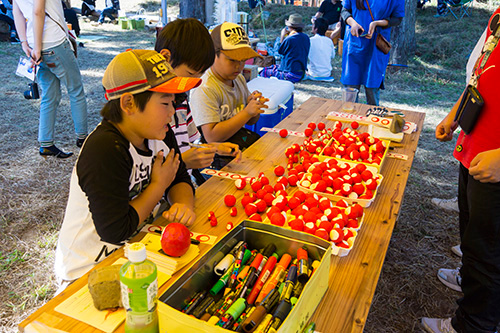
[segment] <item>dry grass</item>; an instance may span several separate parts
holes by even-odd
[[[450,253],[449,248],[458,243],[458,220],[456,214],[449,214],[432,206],[429,200],[433,197],[453,197],[457,190],[457,162],[450,156],[454,145],[437,143],[433,136],[433,129],[457,98],[464,83],[464,68],[468,54],[483,30],[492,8],[475,5],[472,17],[458,21],[451,17],[434,20],[435,6],[418,12],[417,24],[418,56],[404,69],[387,71],[386,90],[381,93],[382,105],[426,112],[426,120],[406,190],[402,208],[381,275],[366,326],[366,332],[404,332],[421,331],[417,320],[423,316],[449,316],[455,311],[455,299],[461,295],[440,284],[435,275],[438,267],[455,267],[460,261]],[[27,88],[27,81],[14,75],[15,67],[21,52],[19,46],[1,43],[0,53],[4,66],[0,74],[2,85],[0,96],[0,231],[0,331],[14,332],[18,323],[53,296],[55,285],[52,267],[55,246],[66,203],[70,176],[76,157],[65,160],[43,159],[37,154],[38,101],[25,101],[21,93]],[[104,101],[101,80],[105,67],[114,55],[128,48],[153,48],[154,34],[149,32],[124,31],[113,25],[94,27],[89,23],[82,23],[82,34],[103,36],[107,38],[87,43],[79,52],[79,61],[83,75],[89,109],[90,128],[96,127],[100,119],[98,113]],[[329,84],[308,81],[296,84],[295,107],[311,96],[340,99],[340,59],[334,59],[336,82]],[[57,121],[56,138],[59,147],[77,152],[68,99],[64,94]],[[273,10],[273,17],[282,19],[290,9],[277,6],[269,7],[265,10]],[[126,10],[133,11],[137,9],[136,1],[121,1]],[[280,19],[271,25],[270,37],[276,37]],[[147,1],[148,10],[154,8],[155,1]],[[459,48],[448,39],[461,40]],[[310,9],[305,8],[304,17],[308,16]]]

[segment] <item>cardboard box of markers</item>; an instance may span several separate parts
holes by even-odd
[[[234,227],[227,235],[222,238],[201,258],[197,261],[159,297],[158,308],[160,332],[228,332],[232,331],[247,332],[302,332],[328,288],[331,251],[331,244],[318,237],[308,234],[285,229],[272,225],[247,220]]]

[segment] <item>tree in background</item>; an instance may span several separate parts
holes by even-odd
[[[415,54],[416,48],[415,28],[416,18],[416,4],[415,0],[405,0],[405,16],[400,25],[393,27],[391,33],[391,42],[392,46],[390,58],[390,63],[395,64],[401,64],[406,65],[411,57]]]

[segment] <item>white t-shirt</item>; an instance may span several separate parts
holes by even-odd
[[[486,39],[487,28],[486,28],[474,48],[468,60],[466,67],[466,85],[468,85],[471,78],[474,67],[475,64],[479,56],[481,55],[482,49]]]
[[[335,52],[334,45],[331,39],[327,37],[317,34],[310,38],[310,48],[308,58],[308,75],[315,77],[330,77],[332,68],[331,61],[335,56]]]
[[[45,14],[45,20],[42,41],[42,51],[62,44],[66,38],[67,34],[66,35],[67,26],[64,18],[64,14],[61,0],[45,0],[45,13],[50,15],[51,19]],[[33,9],[35,0],[15,0],[25,19],[27,20],[26,25],[26,30],[27,40],[30,47],[34,47],[34,24]],[[59,26],[54,20],[61,24]]]
[[[213,73],[212,69],[208,69],[202,77],[202,84],[198,87],[191,91],[189,102],[196,127],[211,123],[218,123],[229,119],[245,108],[247,100],[250,94],[244,77],[240,74],[233,82],[234,86],[230,87],[219,80]]]

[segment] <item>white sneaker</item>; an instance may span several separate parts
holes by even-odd
[[[462,252],[460,247],[460,243],[459,245],[453,246],[451,249],[452,253],[453,253],[458,256],[461,257],[462,257]]]
[[[450,199],[432,198],[431,201],[433,204],[442,209],[456,212],[458,213],[459,212],[458,203],[458,198],[456,197],[452,199]]]
[[[438,318],[433,318],[423,317],[421,321],[422,325],[427,332],[432,333],[457,333],[455,329],[452,327],[451,322],[451,318],[442,319]]]
[[[462,292],[461,285],[461,277],[458,268],[454,269],[448,269],[442,268],[438,270],[437,276],[438,278],[443,284],[452,289],[459,292]]]

